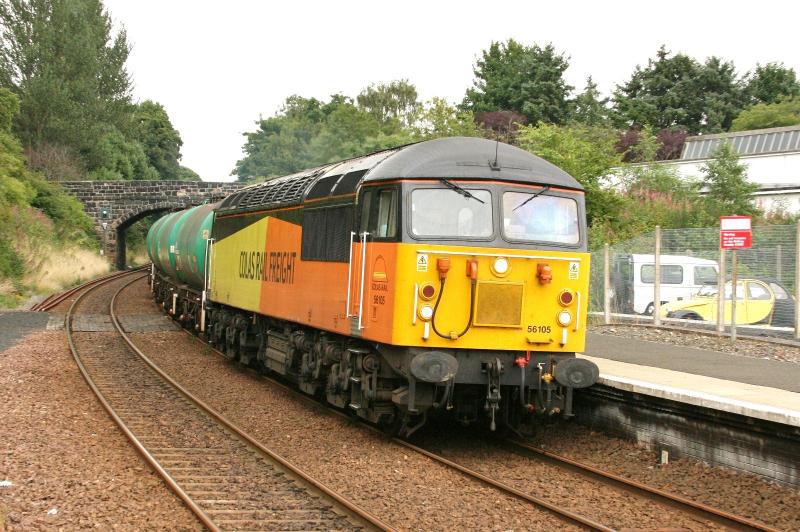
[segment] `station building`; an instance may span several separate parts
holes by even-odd
[[[766,212],[781,211],[792,214],[800,213],[800,125],[747,131],[687,137],[680,158],[666,163],[676,167],[680,176],[687,178],[702,178],[701,169],[710,159],[715,149],[723,142],[728,141],[739,155],[741,163],[747,166],[747,178],[751,182],[759,185],[759,189],[754,195],[758,206]]]

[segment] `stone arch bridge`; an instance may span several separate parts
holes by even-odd
[[[219,200],[246,185],[238,183],[187,181],[74,181],[72,182],[59,182],[61,186],[83,204],[88,215],[93,219],[96,232],[101,241],[103,253],[120,269],[126,266],[125,245],[126,231],[131,225],[148,215],[156,213],[164,213]]]

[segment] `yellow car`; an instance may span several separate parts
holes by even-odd
[[[737,281],[736,298],[736,324],[765,324],[790,327],[794,325],[795,301],[786,288],[774,280],[760,279],[744,279]],[[718,290],[716,285],[705,285],[692,299],[673,301],[661,306],[661,317],[716,321],[718,313]],[[729,280],[724,287],[724,324],[731,324],[732,302],[732,284]]]

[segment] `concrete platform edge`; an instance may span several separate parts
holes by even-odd
[[[800,427],[800,411],[786,409],[729,398],[692,390],[684,389],[612,375],[601,373],[599,383],[614,388],[680,402],[755,418],[787,425]]]

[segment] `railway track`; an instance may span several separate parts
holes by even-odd
[[[765,524],[718,509],[599,469],[534,447],[522,441],[511,440],[497,441],[500,446],[522,455],[546,461],[556,466],[591,480],[598,481],[625,496],[635,496],[675,509],[705,522],[709,522],[730,530],[753,530],[769,532],[778,532],[778,530]],[[532,504],[551,513],[568,523],[592,530],[603,531],[611,531],[615,529],[588,516],[581,515],[568,509],[521,490],[447,458],[441,455],[398,438],[391,438],[392,442],[414,452],[422,454],[442,465],[458,471],[472,480],[491,486],[501,492]],[[268,375],[251,370],[259,376],[305,402],[313,405],[330,414],[353,420],[350,416],[342,412],[301,393],[283,382]],[[375,433],[381,433],[379,429],[362,422],[363,427]],[[223,353],[211,347],[213,351],[225,360],[229,360]],[[184,330],[193,339],[200,340]]]
[[[130,274],[136,272],[144,271],[150,268],[150,264],[130,270],[120,271],[114,272],[108,275],[94,279],[68,289],[62,292],[52,294],[41,302],[31,307],[30,311],[41,312],[47,312],[74,295],[93,286],[107,282]]]
[[[779,532],[779,530],[759,522],[739,516],[645,484],[626,478],[542,449],[537,448],[523,441],[509,439],[501,443],[512,451],[527,457],[531,457],[556,465],[561,468],[599,481],[608,486],[650,499],[654,502],[677,508],[681,511],[692,513],[703,519],[714,522],[730,529],[753,530],[769,532]]]
[[[102,404],[141,455],[210,530],[323,530],[368,529],[391,530],[389,526],[260,444],[174,382],[153,364],[135,347],[121,327],[114,310],[118,294],[141,277],[132,272],[123,272],[83,286],[84,290],[74,301],[67,312],[65,322],[70,348],[83,376]],[[77,308],[92,297],[96,289],[131,274],[134,279],[123,283],[107,304],[117,335],[73,332],[71,325]]]
[[[651,487],[533,447],[521,441],[509,440],[497,443],[516,453],[546,461],[577,474],[602,483],[628,496],[643,497],[653,502],[674,508],[707,522],[711,522],[729,529],[772,531],[776,529],[760,523]],[[488,485],[501,492],[532,504],[557,516],[565,522],[592,530],[610,531],[615,529],[587,516],[582,515],[521,490],[450,459],[401,439],[393,438],[392,442],[429,458],[449,468],[454,469],[472,480]],[[259,373],[264,378],[272,384],[282,388],[301,400],[314,405],[331,414],[352,419],[344,413],[317,401],[288,386],[281,381]],[[362,425],[367,429],[380,434],[378,429],[367,424]],[[220,356],[227,360],[224,354],[212,348]],[[191,338],[197,338],[185,331]]]

